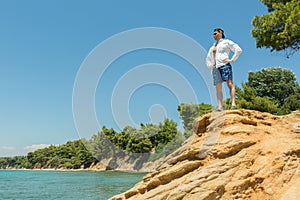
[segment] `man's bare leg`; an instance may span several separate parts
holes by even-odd
[[[232,100],[232,107],[236,107],[236,91],[233,83],[232,80],[227,80],[226,82],[228,87],[230,91],[230,95]]]
[[[218,108],[219,110],[223,110],[222,102],[223,100],[222,85],[222,83],[217,83],[216,86],[216,90],[217,98]]]

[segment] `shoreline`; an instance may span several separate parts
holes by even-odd
[[[12,169],[0,169],[0,171],[46,171],[69,172],[116,172],[133,173],[143,173],[147,174],[152,172],[135,171],[131,170],[109,170],[91,169],[58,169],[52,168],[42,169],[44,168],[38,169],[29,169],[23,168],[25,169],[10,168]]]

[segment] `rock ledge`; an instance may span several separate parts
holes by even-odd
[[[284,116],[275,116],[270,114],[247,110],[232,110],[234,111],[214,112],[195,119],[193,129],[195,133],[176,151],[159,162],[155,172],[147,174],[142,181],[138,183],[131,189],[121,194],[111,198],[111,200],[117,200],[132,199],[136,200],[157,199],[167,200],[172,199],[202,200],[229,199],[249,199],[254,200],[261,199],[278,200],[276,199],[291,200],[296,199],[300,197],[300,135],[299,131],[300,117],[299,112],[293,112],[292,114]]]

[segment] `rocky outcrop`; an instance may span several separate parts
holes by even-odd
[[[132,199],[136,200],[157,199],[183,199],[194,200],[237,199],[274,200],[281,199],[285,200],[300,199],[300,112],[295,112],[286,116],[275,116],[270,114],[247,110],[232,110],[223,112],[213,112],[195,120],[193,125],[195,133],[176,151],[164,159],[157,162],[156,171],[145,176],[142,181],[138,183],[131,189],[121,194],[111,198],[111,200],[117,200]]]

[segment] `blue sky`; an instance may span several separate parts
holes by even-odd
[[[83,137],[82,133],[78,133],[73,117],[72,107],[74,84],[80,68],[89,55],[102,43],[115,35],[129,30],[147,27],[157,27],[175,31],[191,38],[208,51],[213,42],[212,32],[215,27],[223,27],[226,37],[233,40],[241,46],[243,52],[239,59],[233,64],[234,74],[234,82],[238,85],[247,80],[248,71],[255,71],[265,67],[278,66],[291,69],[296,75],[298,82],[300,77],[299,60],[299,51],[292,57],[288,59],[279,53],[272,53],[267,49],[257,49],[249,31],[252,29],[251,21],[254,16],[267,13],[267,9],[259,0],[245,1],[232,0],[198,1],[194,0],[186,1],[157,0],[149,1],[130,0],[126,1],[95,1],[47,0],[43,1],[33,0],[22,1],[12,0],[1,0],[0,5],[0,22],[1,26],[0,37],[0,89],[1,93],[0,104],[0,156],[24,155],[28,151],[51,144],[60,144]],[[169,52],[153,49],[146,49],[137,51],[133,51],[115,60],[105,72],[100,80],[95,93],[95,113],[100,126],[105,125],[116,129],[120,128],[116,123],[111,109],[113,90],[117,83],[131,70],[138,66],[149,63],[158,63],[175,70],[189,81],[197,96],[197,102],[211,103],[211,99],[201,77],[190,64],[183,59]],[[145,85],[135,90],[130,97],[128,109],[135,123],[149,123],[151,116],[163,116],[151,121],[156,122],[165,116],[180,123],[179,116],[176,110],[179,103],[176,92],[167,87],[154,83]],[[169,82],[176,82],[176,79],[170,78]],[[90,116],[86,116],[87,122]]]

